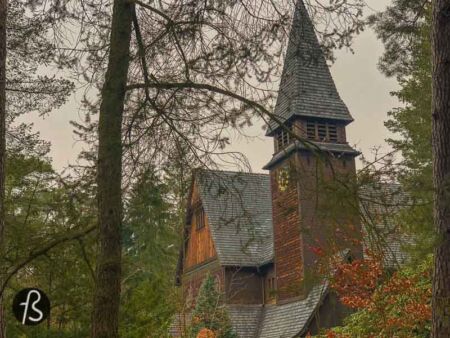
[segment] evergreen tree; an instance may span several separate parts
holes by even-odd
[[[196,302],[195,308],[192,314],[192,325],[190,331],[190,338],[196,338],[200,331],[205,328],[213,331],[217,338],[237,338],[237,334],[233,331],[227,311],[226,307],[222,301],[222,297],[216,286],[215,280],[211,275],[207,275],[200,288]]]
[[[59,183],[59,177],[53,170],[44,153],[39,156],[33,156],[26,152],[8,153],[6,189],[6,223],[8,224],[4,255],[0,261],[4,270],[10,273],[23,262],[27,262],[9,279],[5,294],[7,304],[11,304],[12,298],[18,290],[32,285],[41,289],[50,297],[52,304],[51,315],[47,322],[36,327],[25,327],[13,317],[11,311],[7,311],[7,328],[8,336],[17,337],[74,337],[87,336],[89,324],[90,294],[93,284],[92,258],[94,245],[94,236],[83,236],[55,246],[50,250],[40,251],[53,241],[57,241],[77,229],[92,228],[95,221],[95,204],[93,208],[93,195],[79,187],[76,183],[65,180],[64,185]],[[38,150],[34,147],[34,153]]]
[[[432,220],[433,216],[433,192],[432,169],[431,138],[431,47],[429,38],[430,30],[430,7],[428,7],[425,20],[421,27],[415,34],[410,46],[414,52],[411,58],[409,70],[405,73],[401,73],[398,77],[401,90],[392,93],[405,105],[388,112],[389,120],[384,123],[388,129],[400,137],[387,139],[388,143],[397,151],[401,152],[402,158],[397,177],[403,188],[412,199],[412,205],[402,211],[399,219],[404,226],[413,233],[418,241],[412,251],[422,257],[431,252],[434,243],[433,238],[434,229]]]
[[[386,166],[390,172],[401,184],[403,189],[411,198],[409,206],[403,209],[397,219],[406,231],[411,233],[415,236],[416,242],[409,250],[413,257],[420,260],[433,250],[434,240],[433,211],[433,196],[431,138],[431,48],[430,40],[431,14],[431,1],[420,2],[407,0],[394,0],[386,10],[371,17],[370,22],[374,27],[379,38],[384,42],[385,52],[379,63],[380,69],[386,76],[396,76],[401,89],[392,93],[403,105],[388,112],[389,119],[385,122],[385,126],[396,135],[386,140],[394,150],[402,156],[398,166]]]
[[[143,173],[135,183],[125,205],[123,240],[124,244],[124,270],[121,315],[121,337],[145,337],[150,333],[156,337],[162,337],[167,330],[175,309],[175,296],[174,273],[178,255],[178,227],[177,208],[169,202],[168,196],[171,191],[171,187],[164,183],[152,169]]]

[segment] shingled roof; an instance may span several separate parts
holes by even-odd
[[[232,326],[239,338],[290,338],[305,334],[309,324],[320,307],[328,292],[327,284],[317,285],[311,290],[307,298],[297,301],[282,305],[227,305],[228,312]],[[184,317],[180,315],[176,315],[170,328],[170,335],[173,337],[179,337],[184,328],[190,324],[190,315]]]
[[[299,0],[296,5],[296,9],[292,23],[282,76],[279,89],[278,97],[274,112],[280,122],[284,122],[296,116],[323,118],[341,120],[347,123],[353,121],[348,109],[340,97],[338,93],[325,58],[315,32],[314,27],[302,0]],[[271,135],[279,126],[276,121],[270,120],[267,135]]]
[[[327,292],[327,287],[324,283],[313,288],[306,299],[282,305],[249,306],[245,305],[229,305],[228,308],[231,321],[236,332],[240,338],[289,338],[303,334],[314,315],[318,309]]]
[[[263,174],[210,170],[202,170],[197,172],[196,177],[202,202],[208,219],[212,236],[220,263],[227,266],[256,267],[272,262],[274,256],[271,189],[269,175]],[[395,221],[395,214],[407,204],[407,197],[397,184],[386,184],[362,186],[360,190],[361,212],[364,223],[377,225],[378,242],[385,241],[385,262],[387,266],[393,266],[403,263],[407,256],[402,248],[404,243],[409,243],[413,240],[400,232]],[[366,234],[367,245],[375,239],[370,233]]]
[[[269,175],[234,172],[202,170],[196,174],[201,199],[207,216],[219,261],[222,265],[243,266],[259,266],[273,260],[272,208]]]

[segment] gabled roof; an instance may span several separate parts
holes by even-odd
[[[219,261],[222,265],[243,266],[260,266],[273,260],[272,208],[269,175],[234,172],[201,170],[196,173],[196,181],[198,185],[200,195],[208,220],[212,237],[214,241]]]
[[[347,123],[353,121],[348,109],[338,94],[337,90],[308,13],[302,0],[298,0],[289,37],[289,41],[286,53],[284,66],[274,113],[282,123],[296,116],[323,118],[341,120]],[[271,135],[278,127],[278,123],[271,119],[267,134]]]

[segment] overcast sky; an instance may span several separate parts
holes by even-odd
[[[338,90],[342,98],[347,105],[355,121],[347,127],[347,136],[350,144],[354,145],[366,155],[370,156],[373,148],[380,146],[387,151],[387,146],[384,141],[389,135],[383,123],[387,118],[387,112],[400,104],[389,93],[398,88],[395,80],[385,78],[377,68],[377,62],[383,51],[383,46],[371,30],[367,30],[357,37],[353,46],[354,54],[344,50],[336,52],[337,60],[331,69]],[[80,120],[81,116],[77,108],[82,95],[74,95],[70,102],[44,119],[36,116],[29,116],[28,120],[34,122],[36,130],[40,132],[42,138],[52,143],[51,158],[56,169],[61,170],[76,159],[77,155],[82,148],[81,144],[77,143],[69,123],[72,120]],[[271,138],[265,137],[260,122],[246,132],[256,137],[250,140],[234,139],[230,150],[237,150],[243,153],[248,157],[253,171],[262,172],[262,168],[271,158],[273,151],[273,144]],[[367,0],[368,5],[375,10],[381,10],[392,1],[388,0]],[[368,14],[372,13],[369,9]]]

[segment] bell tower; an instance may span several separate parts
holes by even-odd
[[[317,254],[331,248],[332,241],[339,237],[339,232],[344,225],[349,225],[360,231],[359,216],[349,211],[347,215],[340,214],[332,220],[325,202],[332,197],[321,190],[322,182],[335,183],[337,175],[351,179],[356,175],[355,158],[359,153],[348,145],[346,137],[346,126],[354,120],[338,93],[316,35],[313,25],[302,0],[298,0],[296,6],[273,120],[269,122],[267,136],[273,137],[275,151],[271,161],[263,168],[270,171],[272,196],[274,243],[277,298],[277,303],[284,303],[306,297],[308,290],[306,279],[314,269],[318,258]],[[363,250],[358,246],[338,239],[343,248],[351,249],[358,257]]]

